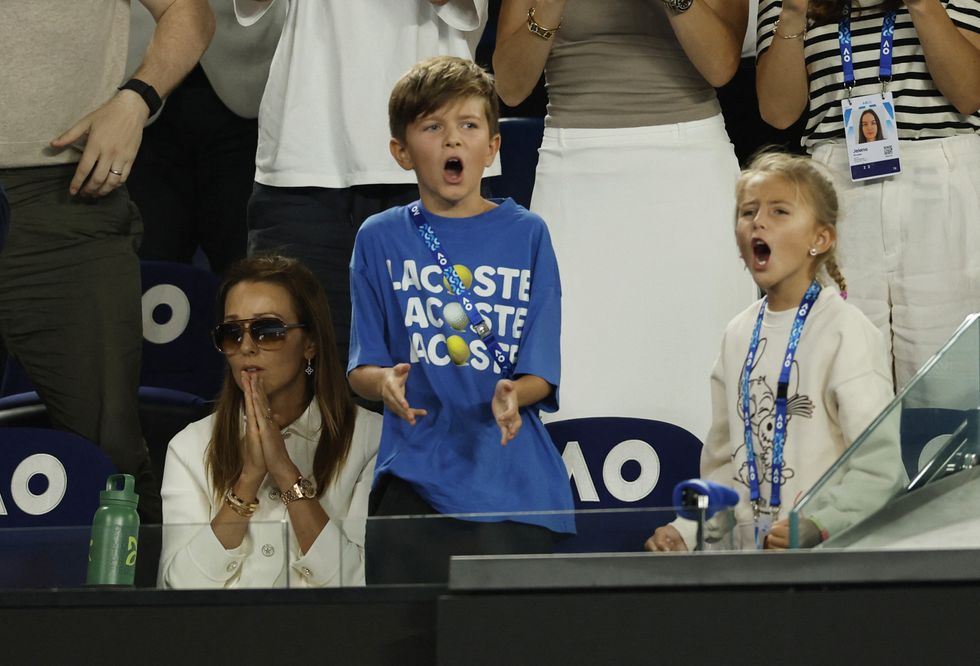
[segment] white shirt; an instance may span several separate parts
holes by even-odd
[[[393,84],[418,61],[436,55],[452,55],[471,59],[487,18],[487,0],[453,0],[438,8],[427,0],[294,0],[289,2],[284,26],[260,108],[258,148],[256,158],[256,181],[269,186],[345,188],[364,184],[415,183],[415,172],[400,169],[389,153],[388,101]],[[276,1],[235,0],[239,22],[250,26]]]
[[[239,547],[227,551],[214,535],[210,522],[222,507],[223,499],[216,499],[205,466],[205,456],[214,428],[214,414],[191,424],[175,436],[169,444],[161,492],[163,500],[163,540],[159,574],[159,585],[170,588],[294,587],[352,586],[364,584],[364,535],[368,501],[381,431],[381,416],[358,408],[350,452],[343,468],[319,500],[330,519],[304,556],[289,522],[287,507],[269,494],[277,487],[268,475],[258,490],[259,506],[249,523],[247,534]],[[313,459],[318,441],[321,418],[315,399],[301,416],[282,431],[288,453],[304,477],[313,479]]]
[[[210,0],[210,5],[215,17],[215,32],[200,62],[210,84],[221,101],[234,113],[244,118],[256,118],[268,75],[271,61],[279,39],[285,15],[285,5],[280,5],[269,12],[256,25],[245,28],[238,23],[231,0]],[[129,50],[126,69],[127,77],[131,77],[142,61],[155,29],[155,22],[149,11],[139,3],[133,3],[131,16]]]
[[[890,402],[893,396],[890,368],[882,335],[856,307],[845,302],[834,287],[824,287],[805,322],[791,371],[788,390],[788,413],[781,486],[782,518],[825,473]],[[741,498],[734,512],[737,525],[752,525],[742,408],[741,385],[742,372],[760,305],[758,301],[734,318],[726,329],[721,352],[711,378],[713,421],[701,455],[701,477],[735,488]],[[894,430],[879,427],[875,441],[862,444],[861,455],[854,455],[830,504],[813,505],[807,515],[832,536],[885,503],[905,480],[896,423]],[[784,311],[766,311],[750,381],[753,440],[763,505],[767,506],[771,491],[772,438],[777,386],[796,308]],[[678,518],[674,523],[690,549],[696,544],[696,523]],[[752,547],[744,542],[735,546]]]

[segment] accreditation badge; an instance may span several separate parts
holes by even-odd
[[[901,172],[897,126],[893,98],[890,92],[880,93],[842,99],[843,117],[851,177],[852,181],[860,181],[896,175]]]
[[[755,546],[757,550],[762,550],[765,546],[765,540],[772,528],[773,524],[773,514],[766,512],[762,512],[755,515],[754,520]]]

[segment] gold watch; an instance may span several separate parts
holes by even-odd
[[[293,485],[289,488],[284,490],[280,490],[280,497],[285,505],[300,499],[311,499],[315,497],[316,493],[315,484],[310,480],[305,478],[301,475]]]

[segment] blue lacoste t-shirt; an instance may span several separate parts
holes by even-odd
[[[405,207],[396,207],[368,219],[358,233],[351,264],[352,324],[348,372],[361,365],[389,366],[411,363],[405,397],[411,406],[429,411],[413,426],[386,411],[375,477],[390,473],[412,483],[421,496],[441,513],[499,513],[571,510],[573,506],[566,468],[537,414],[538,409],[557,410],[557,389],[560,378],[560,285],[557,264],[546,225],[539,217],[507,198],[492,210],[471,218],[444,218],[426,212],[427,219],[502,348],[514,364],[514,375],[533,374],[549,382],[555,390],[544,402],[521,409],[523,424],[516,438],[503,447],[490,406],[496,385],[502,376],[484,343],[472,330]],[[574,518],[568,514],[511,516],[504,518],[541,525],[558,532],[574,532]]]

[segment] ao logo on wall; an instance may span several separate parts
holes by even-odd
[[[680,481],[698,476],[701,443],[695,436],[678,426],[664,422],[633,418],[602,417],[552,422],[546,426],[565,463],[574,492],[576,508],[587,509],[602,507],[656,506],[671,506],[673,486]]]
[[[605,552],[638,551],[655,528],[673,519],[672,490],[677,483],[698,476],[701,443],[694,435],[673,424],[636,418],[605,417],[576,419],[547,423],[546,427],[562,457],[569,475],[575,507],[580,512],[576,517],[577,535],[558,543],[556,547],[559,552]]]

